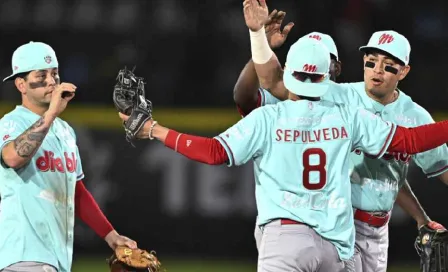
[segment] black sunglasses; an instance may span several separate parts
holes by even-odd
[[[313,74],[302,72],[298,72],[296,71],[292,73],[292,74],[294,78],[302,82],[306,82],[308,78],[312,83],[317,83],[322,82],[325,78],[326,75],[324,74]]]

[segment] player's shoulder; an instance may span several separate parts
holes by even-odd
[[[337,112],[343,119],[344,121],[348,123],[352,123],[354,118],[359,114],[365,112],[366,114],[370,113],[365,108],[361,106],[357,106],[356,104],[336,103],[333,103],[335,104],[331,106],[333,112]]]
[[[349,88],[355,90],[364,90],[365,86],[365,83],[362,81],[358,82],[346,82],[338,83],[338,85],[343,86],[345,88]]]
[[[261,105],[263,106],[268,105],[275,104],[281,101],[282,100],[277,99],[274,95],[272,95],[268,89],[263,89],[265,88],[260,87],[258,91],[261,99]]]
[[[279,102],[273,110],[276,115],[280,117],[289,116],[314,117],[321,116],[329,114],[338,114],[341,108],[345,108],[348,106],[346,104],[340,103],[334,101],[322,99],[318,101],[300,100],[296,101],[288,100]]]
[[[261,107],[259,107],[253,110],[247,115],[241,120],[243,120],[266,119],[268,119],[274,116],[275,116],[278,111],[278,103],[276,104],[268,104]]]
[[[433,118],[432,118],[430,113],[423,107],[414,101],[413,101],[411,97],[404,93],[405,92],[400,91],[400,98],[396,101],[398,102],[396,108],[394,109],[396,113],[395,120],[399,123],[406,126],[416,126],[433,122]]]
[[[269,119],[273,119],[279,118],[286,115],[297,115],[304,114],[308,112],[309,103],[313,103],[306,100],[302,100],[294,101],[289,99],[284,101],[280,101],[275,104],[270,104],[256,109],[254,112],[255,115],[263,115],[264,118]],[[330,103],[332,102],[327,102]]]
[[[364,82],[354,83],[342,83],[328,82],[329,88],[328,92],[324,95],[323,99],[328,100],[334,101],[339,103],[352,104],[357,104],[361,103],[362,99],[362,92],[364,92]]]
[[[59,117],[57,117],[54,122],[65,131],[68,131],[72,136],[72,137],[76,138],[76,133],[72,126],[67,122]]]
[[[365,91],[365,84],[362,80],[361,82],[351,82],[337,83],[337,85],[346,91],[352,91],[358,93],[358,94],[366,92]]]
[[[12,122],[19,123],[23,123],[28,120],[30,119],[29,112],[26,110],[21,106],[17,106],[16,108],[11,111],[7,113],[0,119],[0,123],[8,123]]]

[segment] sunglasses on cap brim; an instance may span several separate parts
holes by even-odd
[[[325,79],[326,75],[327,74],[314,74],[302,72],[294,71],[292,74],[293,77],[297,80],[302,81],[300,82],[305,82],[309,79],[312,83],[317,83],[321,82]]]

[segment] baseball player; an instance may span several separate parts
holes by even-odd
[[[242,117],[246,115],[256,108],[268,104],[274,104],[280,101],[266,90],[260,87],[253,62],[251,59],[241,72],[234,89],[234,99],[238,110]],[[406,180],[400,189],[396,201],[406,212],[416,220],[418,227],[429,223],[432,226],[442,227],[437,223],[431,222],[429,218],[413,193]],[[286,13],[282,11],[278,12],[275,9],[269,16],[269,20],[265,25],[265,30],[269,46],[273,49],[281,46],[284,42],[291,29],[292,23],[288,23],[281,32],[280,28]],[[318,32],[313,32],[303,36],[302,38],[312,38],[321,41],[330,50],[331,64],[329,73],[331,80],[336,81],[336,78],[340,75],[342,68],[341,62],[339,60],[337,47],[331,36]],[[260,228],[256,225],[254,234],[258,250],[261,235]],[[341,97],[336,96],[329,98],[327,94],[327,99],[341,100]],[[341,102],[353,104],[355,101],[342,100]]]
[[[30,42],[17,48],[12,57],[12,74],[4,79],[12,81],[22,97],[22,104],[2,117],[0,121],[1,156],[0,177],[1,208],[0,219],[0,271],[9,272],[15,271],[28,272],[54,271],[63,272],[71,271],[75,218],[75,214],[95,231],[113,249],[120,245],[136,248],[136,242],[117,233],[101,211],[92,196],[83,184],[84,175],[74,130],[64,121],[58,117],[75,95],[77,87],[70,83],[61,83],[58,71],[58,62],[55,52],[49,45],[39,42]]]
[[[258,107],[270,104],[275,104],[281,102],[266,90],[260,87],[252,59],[251,59],[242,70],[234,88],[234,99],[239,113],[243,117],[250,113],[254,109]],[[281,32],[280,28],[283,20],[286,15],[286,13],[282,11],[278,12],[275,10],[269,15],[269,22],[265,24],[266,34],[270,47],[274,49],[283,45],[291,29],[292,23],[287,24]],[[330,35],[318,32],[311,32],[302,37],[305,38],[311,38],[320,41],[329,49],[331,61],[329,74],[330,80],[335,81],[340,74],[342,69],[341,63],[339,60],[337,47]],[[261,239],[261,230],[256,221],[254,233],[257,249],[258,250]],[[254,174],[257,175],[257,171],[254,167]],[[273,27],[272,22],[276,22]],[[258,185],[256,182],[256,189]]]
[[[353,172],[351,176],[353,204],[355,211],[355,219],[357,233],[355,261],[356,271],[386,271],[387,265],[388,233],[388,223],[392,207],[399,191],[408,193],[398,202],[403,206],[403,200],[410,201],[411,205],[403,208],[411,214],[420,208],[419,217],[414,217],[418,222],[419,227],[425,224],[432,228],[437,229],[444,228],[439,224],[429,220],[410,191],[409,185],[405,183],[410,158],[410,154],[388,154],[381,160],[374,160],[358,151],[352,155]],[[373,34],[367,46],[360,49],[365,52],[364,63],[364,82],[341,84],[347,92],[329,93],[322,98],[357,105],[363,107],[387,120],[403,126],[410,127],[434,122],[428,112],[412,101],[410,97],[396,88],[398,82],[406,77],[409,70],[410,45],[406,38],[400,34],[393,31],[380,31]],[[281,99],[286,99],[283,79],[276,76],[281,69],[275,56],[266,44],[265,38],[258,40],[264,32],[260,28],[251,33],[253,57],[257,71],[263,84]],[[448,184],[447,164],[446,157],[448,148],[444,145],[432,150],[412,157],[415,161],[429,177],[438,176]],[[255,8],[259,10],[266,8],[265,2]],[[274,76],[268,77],[269,73]]]
[[[313,39],[303,39],[292,46],[287,57],[289,72],[284,74],[285,83],[290,93],[290,99],[271,106],[260,107],[215,138],[205,138],[176,132],[160,125],[152,119],[148,120],[138,134],[141,139],[158,139],[167,146],[193,160],[210,164],[241,165],[253,159],[260,173],[256,177],[260,187],[256,192],[257,207],[259,214],[259,223],[263,228],[263,236],[259,253],[258,272],[277,271],[342,271],[344,267],[343,261],[353,256],[355,237],[354,233],[353,212],[351,208],[349,174],[349,155],[353,149],[360,149],[373,156],[381,157],[386,151],[412,154],[434,148],[448,141],[448,134],[435,132],[448,130],[448,121],[410,129],[396,126],[365,110],[359,110],[340,104],[319,99],[323,94],[342,87],[329,81],[330,56],[328,49],[320,42]],[[132,123],[136,121],[119,112],[122,121]],[[309,72],[305,64],[315,66],[316,70]],[[423,142],[422,136],[428,137]]]
[[[445,144],[433,150],[412,156],[408,154],[398,153],[387,153],[382,160],[374,160],[362,153],[356,151],[352,156],[353,172],[351,176],[352,186],[352,200],[355,211],[355,223],[357,231],[357,241],[354,262],[356,271],[387,271],[388,227],[389,218],[398,192],[401,187],[410,188],[405,181],[408,171],[409,163],[411,159],[421,168],[428,178],[437,176],[444,182],[448,184],[448,151]],[[370,103],[368,109],[385,120],[402,126],[411,127],[434,122],[429,113],[424,109],[412,101],[412,99],[396,88],[398,81],[403,79],[409,71],[410,45],[407,39],[402,35],[394,31],[378,31],[373,34],[367,45],[359,49],[365,53],[364,60],[364,82],[344,84],[346,88],[355,91],[366,103]],[[419,228],[426,224],[429,228],[438,229],[445,228],[438,223],[428,220],[418,223]],[[396,199],[400,203],[402,199]]]
[[[238,111],[242,117],[246,116],[248,114],[254,109],[261,106],[271,104],[275,104],[280,101],[266,90],[260,87],[252,59],[250,60],[242,70],[234,88],[234,100],[237,106]],[[265,24],[266,34],[270,47],[274,49],[282,45],[291,29],[292,23],[287,24],[281,32],[280,27],[284,18],[286,13],[282,11],[278,12],[275,10],[269,15],[269,22]],[[333,40],[329,35],[318,32],[312,32],[304,36],[304,38],[312,38],[321,41],[329,49],[331,61],[329,75],[331,80],[335,81],[342,71],[341,62],[339,61],[337,48]],[[261,230],[256,221],[255,226],[254,235],[257,248],[258,250],[261,239]],[[254,169],[255,176],[257,173],[256,169]],[[275,21],[275,25],[271,23]]]

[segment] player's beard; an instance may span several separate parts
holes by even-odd
[[[42,108],[49,108],[50,103],[51,99],[51,95],[49,100],[47,97],[42,98],[44,99],[34,100],[34,104],[39,107]]]
[[[387,92],[380,87],[373,87],[368,90],[370,94],[376,97],[381,99],[382,98],[386,96],[387,94]]]
[[[28,90],[28,99],[31,103],[40,108],[47,108],[49,107],[52,95],[52,93],[41,93],[36,90]]]
[[[386,82],[383,82],[380,86],[376,86],[370,85],[367,91],[368,91],[369,94],[378,100],[383,100],[389,96],[394,92],[395,88],[389,87]]]

